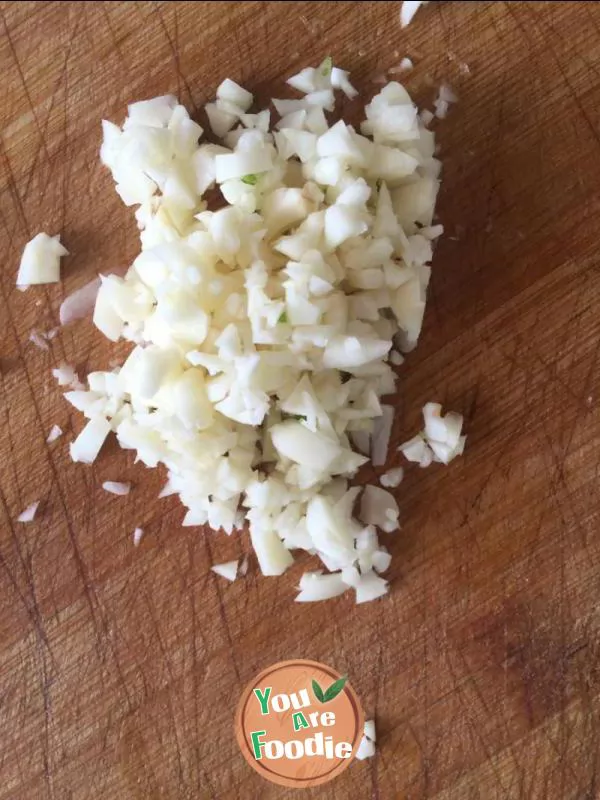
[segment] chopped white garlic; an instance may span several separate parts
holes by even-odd
[[[49,347],[46,335],[35,329],[31,331],[29,338],[31,342],[39,348],[48,351]]]
[[[80,385],[80,383],[75,370],[71,365],[63,363],[56,368],[52,369],[52,373],[60,386],[70,386],[74,387]]]
[[[202,130],[172,95],[132,104],[122,127],[104,121],[101,160],[111,171],[124,204],[136,207],[141,249],[126,275],[104,275],[61,311],[61,320],[74,318],[96,293],[93,322],[112,341],[124,339],[132,345],[122,367],[90,374],[85,391],[60,367],[56,378],[75,389],[64,396],[90,420],[71,448],[73,459],[92,463],[110,431],[148,467],[165,466],[169,477],[160,497],[176,493],[187,510],[183,524],[234,531],[247,524],[260,569],[264,575],[281,575],[293,562],[292,552],[299,548],[318,556],[327,571],[304,574],[297,601],[310,602],[336,596],[353,587],[358,604],[386,594],[389,583],[377,574],[388,569],[391,555],[378,544],[376,527],[387,532],[398,529],[398,506],[393,496],[376,486],[365,487],[357,520],[353,511],[361,489],[348,486],[370,453],[376,467],[385,464],[395,408],[381,401],[396,390],[396,366],[417,343],[423,320],[434,238],[442,232],[433,222],[440,172],[433,134],[425,128],[406,89],[398,82],[387,83],[366,107],[360,131],[341,120],[330,126],[326,113],[333,110],[336,90],[355,97],[348,74],[326,58],[318,67],[307,67],[288,81],[303,97],[272,102],[282,117],[270,131],[270,110],[249,113],[254,97],[231,79],[223,81],[206,109],[211,129],[225,144],[202,143]],[[208,207],[204,193],[218,185],[227,204],[217,210]],[[450,441],[439,441],[435,457],[443,457]],[[421,438],[422,449],[434,459],[434,450]],[[236,576],[231,563],[214,566]]]
[[[64,300],[60,306],[59,317],[61,325],[65,325],[71,322],[91,314],[93,310],[96,299],[101,283],[100,278],[97,277],[79,289],[75,291]]]
[[[413,69],[414,65],[413,61],[409,57],[404,57],[401,61],[398,66],[390,68],[388,71],[391,75],[402,73]]]
[[[296,598],[296,602],[310,602],[326,600],[337,596],[345,592],[348,587],[343,581],[341,573],[322,574],[321,572],[308,572],[303,575],[300,581],[299,587],[301,591]]]
[[[127,483],[110,481],[106,481],[102,483],[102,488],[107,492],[115,495],[122,496],[129,494],[131,488],[131,484]]]
[[[52,443],[61,436],[63,432],[59,425],[53,425],[50,431],[46,440],[47,443]]]
[[[367,720],[364,724],[364,736],[372,742],[376,742],[376,731],[375,724],[374,720]]]
[[[400,18],[401,26],[405,27],[409,25],[419,8],[428,4],[428,0],[403,0],[400,11]]]
[[[395,499],[390,493],[385,490],[373,485],[367,485],[364,489],[361,499],[359,515],[360,520],[368,525],[374,525],[386,532],[392,532],[398,529],[398,523],[399,511],[397,503]]]
[[[451,88],[445,84],[441,84],[438,95],[434,102],[435,114],[436,117],[441,119],[445,118],[448,112],[450,105],[457,102],[458,98]]]
[[[234,581],[236,578],[238,566],[238,560],[234,560],[216,565],[214,565],[210,569],[218,575],[230,581]]]
[[[446,464],[463,453],[466,437],[461,435],[463,416],[452,411],[443,416],[441,404],[433,403],[428,403],[423,407],[424,431],[403,444],[398,449],[410,461],[419,463],[421,467],[427,467],[434,461]]]
[[[356,759],[363,760],[375,756],[376,748],[375,744],[376,740],[376,733],[374,720],[366,720],[364,726],[364,733],[359,745],[356,755]]]
[[[396,488],[401,482],[403,478],[404,472],[403,468],[400,467],[389,470],[380,476],[380,481],[381,485],[387,488]]]
[[[111,429],[110,423],[103,417],[98,415],[92,417],[76,439],[70,446],[70,452],[72,460],[90,464],[95,460],[103,444]]]
[[[249,559],[246,554],[242,559],[237,573],[241,576],[245,576],[247,574],[249,565]]]
[[[26,288],[31,285],[52,283],[60,281],[60,258],[69,253],[60,242],[60,235],[51,236],[45,233],[39,233],[25,245],[16,282],[19,288]]]
[[[36,514],[40,501],[36,501],[31,504],[17,517],[17,521],[25,523],[30,522],[33,520]]]

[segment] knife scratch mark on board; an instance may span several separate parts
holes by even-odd
[[[110,16],[110,11],[111,5],[109,5],[107,9],[107,3],[103,0],[100,5],[101,10],[108,30],[110,34],[114,50],[116,53],[123,67],[127,69],[127,61],[124,56],[120,43],[112,24]]]
[[[42,189],[39,200],[43,200],[51,183],[55,165],[62,157],[63,161],[68,151],[67,122],[68,100],[68,67],[73,45],[78,34],[80,23],[85,17],[83,8],[76,20],[72,31],[68,31],[68,39],[62,67],[52,92],[47,116],[43,129],[43,136],[47,136],[48,128],[59,90],[62,84],[64,89],[63,110],[64,129],[62,142],[55,155],[48,163],[48,173],[46,181]],[[34,165],[29,175],[24,194],[27,198],[29,188],[35,169],[35,160]],[[66,170],[63,170],[63,201],[67,191]],[[36,154],[36,161],[40,153],[39,148]],[[70,159],[66,161],[70,166]],[[65,221],[63,216],[63,226]]]
[[[174,40],[171,36],[164,20],[160,6],[158,2],[154,2],[154,7],[167,42],[172,55],[173,64],[176,72],[178,84],[178,100],[182,103],[181,90],[181,81],[187,92],[187,98],[195,114],[199,111],[194,100],[194,96],[189,83],[181,67],[179,52],[177,8],[175,3],[172,11],[174,18]]]
[[[36,110],[30,93],[26,79],[19,61],[10,31],[7,25],[5,15],[0,6],[0,18],[3,24],[6,39],[17,71],[21,82],[23,91],[33,117],[36,129],[40,139],[40,145],[48,162],[50,162],[50,155],[44,133],[40,125]]]
[[[216,590],[219,611],[219,615],[221,620],[228,646],[234,671],[236,675],[237,681],[240,686],[242,685],[241,675],[238,666],[234,640],[232,636],[223,600],[222,592],[219,580],[215,580]],[[215,562],[206,529],[203,533],[203,537],[211,565]]]

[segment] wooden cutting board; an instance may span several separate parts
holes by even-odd
[[[600,797],[600,552],[598,481],[600,450],[600,6],[589,2],[435,3],[420,11],[410,29],[399,29],[399,2],[168,2],[4,2],[0,4],[0,212],[2,220],[0,454],[0,800],[295,798],[297,793],[266,783],[244,763],[233,735],[233,713],[243,687],[258,671],[282,659],[312,658],[348,673],[368,715],[378,720],[378,756],[302,797],[437,800],[593,800]],[[227,75],[265,99],[282,94],[284,77],[329,55],[349,69],[367,97],[407,54],[417,64],[406,84],[429,108],[442,79],[454,87],[461,100],[437,127],[445,172],[439,212],[447,232],[436,253],[423,339],[401,371],[394,439],[398,443],[418,430],[422,403],[434,399],[466,415],[466,454],[449,467],[409,468],[398,491],[404,529],[386,540],[394,556],[389,598],[356,608],[350,596],[309,607],[292,602],[307,558],[280,579],[263,579],[253,559],[247,577],[229,585],[209,571],[210,565],[250,552],[247,538],[180,528],[183,510],[174,498],[156,500],[163,479],[110,444],[93,468],[70,463],[67,444],[82,423],[62,399],[49,370],[65,360],[84,372],[108,366],[115,353],[87,321],[60,331],[44,351],[28,341],[32,329],[46,331],[56,326],[61,299],[99,271],[127,265],[137,252],[136,226],[97,159],[101,117],[122,121],[128,101],[174,91],[190,108],[200,109]],[[60,232],[69,251],[61,284],[16,291],[15,278],[22,247],[37,231]],[[100,486],[107,479],[132,481],[134,489],[126,499],[110,496]],[[42,502],[33,524],[16,523],[18,514],[35,499]],[[51,445],[45,439],[56,422],[66,434]],[[131,543],[136,525],[146,531],[139,549]],[[346,104],[347,113],[357,118],[359,104]]]

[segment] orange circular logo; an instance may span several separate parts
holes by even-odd
[[[236,736],[244,757],[255,770],[269,781],[287,787],[313,787],[330,781],[348,767],[356,752],[363,734],[364,716],[357,696],[346,678],[328,666],[310,660],[292,660],[279,663],[261,672],[246,688],[239,702],[235,723]]]

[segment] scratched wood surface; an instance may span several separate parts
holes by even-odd
[[[303,794],[307,798],[476,800],[593,800],[600,796],[600,568],[598,465],[600,454],[599,302],[600,162],[600,4],[438,2],[421,11],[407,32],[399,30],[398,3],[2,2],[0,41],[0,290],[0,800],[83,799],[289,798],[297,794],[265,783],[244,762],[233,737],[234,708],[245,682],[272,662],[293,657],[316,659],[347,673],[379,731],[378,757],[352,766],[332,784]],[[406,81],[420,99],[429,104],[441,79],[455,86],[461,101],[438,128],[445,171],[439,211],[448,233],[437,251],[423,340],[401,373],[395,440],[415,432],[422,403],[435,398],[466,414],[467,453],[449,468],[410,469],[399,490],[404,530],[387,541],[394,555],[389,598],[360,608],[347,596],[311,608],[293,604],[294,588],[307,560],[279,579],[262,579],[253,560],[248,576],[229,586],[209,571],[210,565],[250,550],[247,539],[180,529],[183,511],[174,499],[156,500],[163,476],[138,466],[111,444],[92,468],[70,464],[67,443],[82,424],[55,387],[49,369],[65,359],[83,371],[106,366],[115,354],[85,321],[60,332],[46,353],[29,342],[30,330],[54,327],[61,299],[99,271],[125,265],[136,255],[137,237],[131,213],[123,207],[97,158],[101,116],[121,121],[128,101],[171,91],[198,110],[227,74],[264,98],[281,93],[284,76],[329,54],[351,70],[367,96],[383,73],[409,54],[417,65]],[[60,232],[69,250],[61,284],[18,292],[14,284],[21,248],[38,231]],[[131,480],[136,487],[126,499],[109,496],[100,487],[106,479]],[[39,498],[41,511],[30,526],[15,522],[20,511]],[[44,440],[54,422],[67,434],[49,446]],[[138,524],[146,533],[136,550],[130,534]]]

